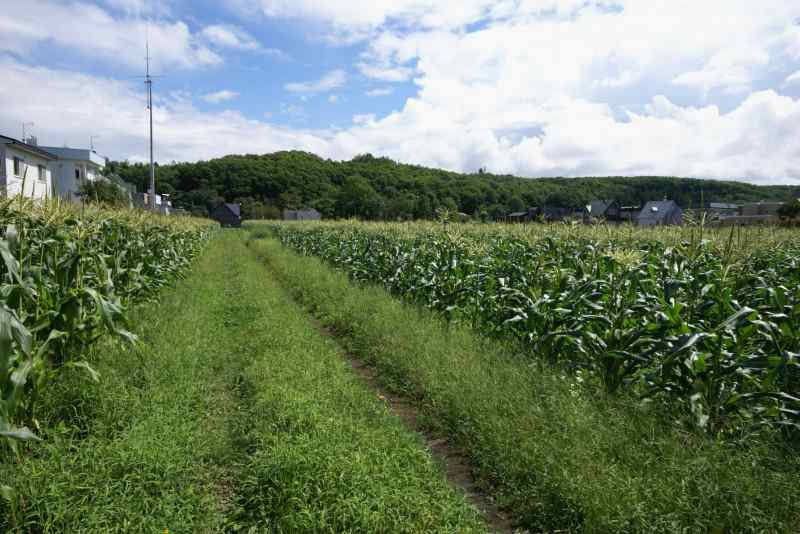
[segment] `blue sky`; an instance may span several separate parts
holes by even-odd
[[[745,180],[756,183],[800,183],[800,3],[790,0],[673,0],[664,3],[635,0],[326,0],[32,0],[7,3],[0,12],[0,64],[7,76],[0,97],[0,132],[19,137],[22,121],[36,122],[32,129],[42,144],[86,146],[90,135],[100,136],[95,146],[109,157],[139,161],[147,158],[143,83],[135,77],[144,70],[144,41],[150,39],[155,72],[167,75],[156,80],[156,156],[159,161],[208,159],[230,153],[261,153],[289,149],[307,150],[337,160],[368,152],[408,162],[470,172],[481,166],[495,172],[532,176],[625,175],[659,174]]]

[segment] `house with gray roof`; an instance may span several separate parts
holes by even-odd
[[[592,220],[601,219],[608,221],[620,221],[620,204],[615,200],[593,200],[584,208],[583,215],[584,222],[588,222]]]
[[[312,208],[311,209],[301,210],[283,210],[283,220],[292,220],[296,221],[311,220],[321,220],[321,214],[316,209]]]
[[[683,210],[673,201],[667,199],[662,201],[651,201],[647,202],[637,217],[635,222],[639,226],[656,226],[681,225],[683,221]]]
[[[219,222],[222,227],[241,227],[241,213],[239,204],[229,203],[220,203],[210,214],[211,218]]]

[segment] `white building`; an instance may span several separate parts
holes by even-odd
[[[43,199],[53,195],[53,184],[51,172],[49,167],[50,163],[56,160],[56,156],[33,144],[28,144],[6,136],[0,135],[0,186],[3,196],[13,197],[20,194],[35,199]]]
[[[55,156],[59,159],[50,163],[50,169],[52,173],[55,185],[55,193],[66,200],[76,202],[81,200],[78,194],[81,184],[99,179],[106,164],[106,159],[90,149],[81,149],[62,147],[44,147],[40,147]]]

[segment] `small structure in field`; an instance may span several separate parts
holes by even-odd
[[[312,208],[311,209],[301,210],[283,210],[283,220],[303,221],[308,220],[321,220],[322,216],[316,209]]]
[[[638,226],[654,226],[681,225],[683,221],[683,210],[673,201],[667,199],[662,201],[653,201],[647,202],[637,217],[636,222]]]
[[[232,203],[222,203],[215,208],[211,213],[211,218],[219,222],[222,227],[241,227],[241,222],[240,205]]]

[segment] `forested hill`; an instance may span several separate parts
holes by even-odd
[[[418,166],[397,163],[389,159],[364,155],[345,162],[326,160],[309,153],[292,151],[260,155],[234,155],[208,161],[162,165],[157,169],[158,191],[172,195],[174,204],[198,214],[205,214],[208,208],[222,201],[241,202],[244,217],[276,217],[283,208],[315,207],[326,217],[395,218],[399,217],[432,218],[439,208],[490,217],[495,217],[532,206],[545,204],[566,207],[577,207],[597,198],[617,199],[626,205],[637,205],[649,200],[674,199],[683,207],[700,206],[702,201],[741,202],[765,200],[782,201],[800,197],[800,186],[756,186],[744,183],[667,177],[541,178],[531,179],[485,173],[463,174]],[[112,162],[109,169],[144,192],[148,178],[147,165]]]

